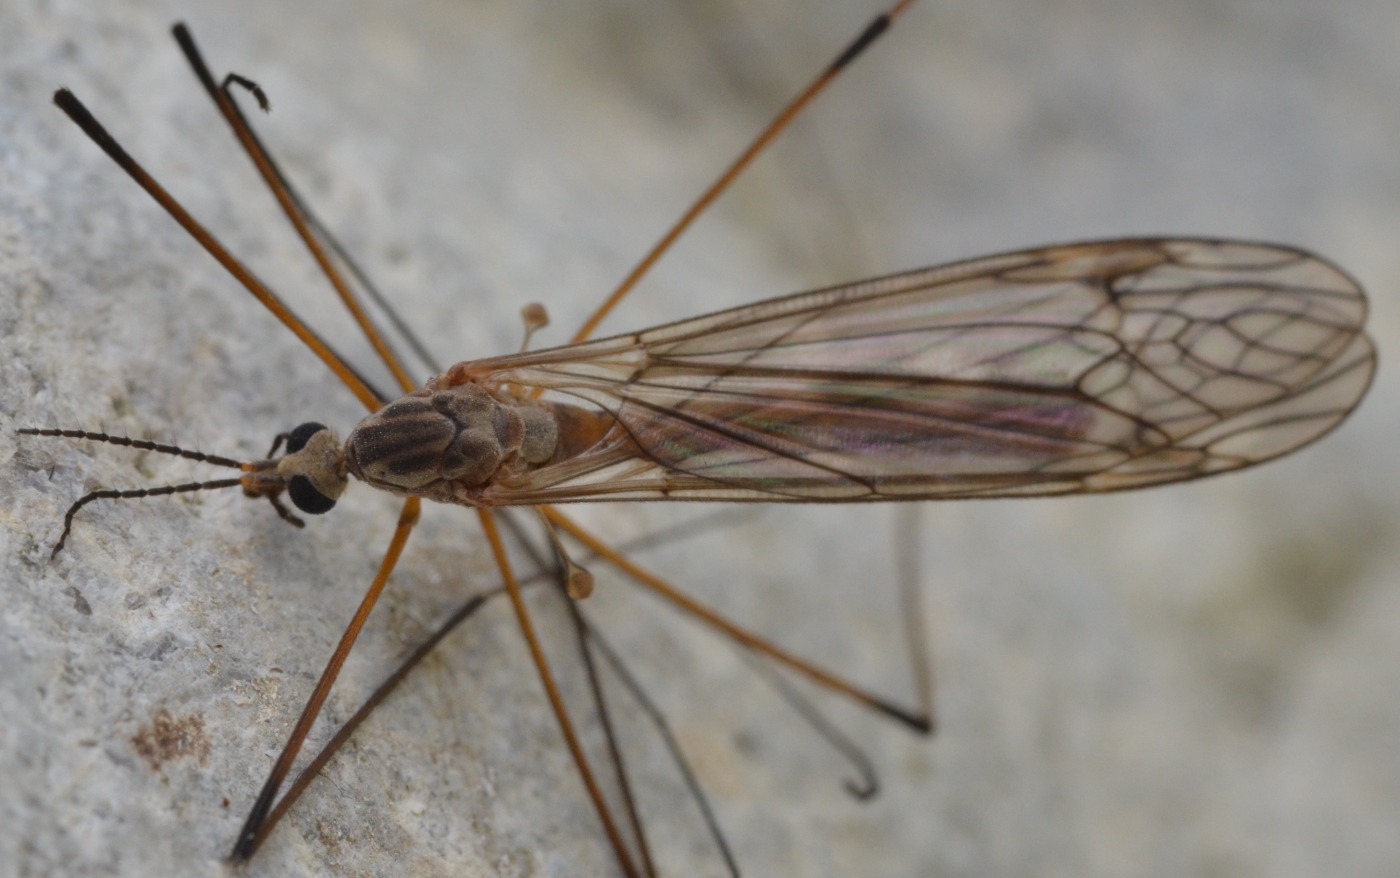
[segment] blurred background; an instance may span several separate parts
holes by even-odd
[[[1382,0],[990,3],[917,5],[777,144],[603,327],[614,333],[806,288],[1048,242],[1133,235],[1217,235],[1295,243],[1342,264],[1369,290],[1382,366],[1370,398],[1333,437],[1283,462],[1195,485],[1103,498],[923,506],[913,542],[888,508],[767,508],[715,523],[701,507],[592,507],[579,516],[615,543],[677,525],[686,535],[637,554],[638,561],[738,620],[901,701],[912,701],[896,602],[897,552],[921,559],[940,728],[929,741],[817,696],[880,770],[882,795],[858,805],[840,789],[850,771],[728,646],[657,607],[601,563],[589,611],[649,687],[701,775],[746,875],[1378,875],[1400,863],[1400,706],[1396,450],[1400,187],[1399,6]],[[58,0],[0,11],[0,583],[0,775],[0,860],[14,874],[213,874],[388,538],[396,503],[362,488],[300,533],[233,493],[88,507],[59,559],[47,560],[67,504],[88,489],[191,480],[194,466],[121,450],[16,438],[16,426],[65,426],[153,436],[222,454],[260,457],[274,434],[310,417],[347,431],[359,414],[353,400],[49,104],[54,87],[70,86],[137,157],[353,359],[369,358],[184,65],[167,28],[187,20],[215,67],[256,78],[273,102],[259,129],[307,196],[445,362],[515,350],[523,303],[543,302],[555,321],[534,344],[559,344],[716,172],[880,7],[872,2],[536,2],[84,3]],[[505,606],[455,636],[376,716],[270,840],[248,874],[608,874],[613,867]],[[390,666],[465,597],[495,583],[470,514],[432,507],[331,700],[329,716],[342,721]],[[618,695],[620,722],[664,875],[724,874],[693,808],[641,714]]]

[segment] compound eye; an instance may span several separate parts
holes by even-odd
[[[287,487],[288,495],[292,502],[300,511],[312,515],[324,514],[334,507],[336,500],[327,496],[318,490],[306,476],[296,475],[289,480]],[[315,426],[321,429],[326,429],[317,425],[303,425],[307,426]]]
[[[297,427],[288,435],[286,443],[286,454],[293,454],[302,450],[310,439],[317,433],[328,429],[325,425],[314,422],[306,422]],[[312,510],[303,510],[310,512]]]

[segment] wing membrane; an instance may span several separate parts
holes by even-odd
[[[678,499],[859,501],[1043,495],[1111,491],[1196,478],[1262,462],[1304,446],[1330,431],[1363,397],[1375,367],[1374,348],[1362,331],[1367,303],[1358,285],[1334,266],[1305,252],[1281,246],[1197,239],[1113,240],[1024,251],[790,296],[596,342],[462,364],[453,369],[483,381],[540,388],[607,410],[618,424],[588,451],[487,490],[483,501],[498,505],[618,499]]]

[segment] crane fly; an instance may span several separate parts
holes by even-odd
[[[1363,398],[1375,370],[1375,349],[1364,331],[1367,302],[1358,284],[1329,261],[1288,245],[1187,237],[1105,240],[1032,249],[810,291],[601,340],[588,340],[600,321],[692,221],[782,128],[913,1],[901,0],[880,16],[773,122],[640,263],[569,345],[456,363],[417,387],[340,277],[341,258],[261,145],[232,97],[237,89],[262,92],[242,76],[215,81],[183,25],[175,34],[197,74],[401,386],[397,398],[376,391],[164,191],[68,91],[54,96],[60,107],[252,293],[314,351],[371,412],[344,437],[313,421],[279,436],[266,460],[240,461],[102,433],[44,428],[21,433],[93,439],[175,454],[239,471],[228,479],[139,490],[91,492],[70,506],[54,554],[65,544],[77,512],[90,501],[236,486],[299,525],[283,497],[305,515],[325,514],[354,479],[405,498],[395,534],[380,569],[300,716],[234,847],[234,859],[248,858],[304,783],[277,797],[339,670],[403,549],[425,499],[476,510],[554,713],[623,873],[654,873],[635,814],[631,814],[639,863],[604,798],[563,706],[499,534],[496,509],[536,507],[562,556],[562,532],[667,600],[768,659],[923,732],[932,716],[887,702],[725,619],[634,564],[575,523],[554,505],[598,501],[854,502],[1044,496],[1109,492],[1196,479],[1262,463],[1306,446],[1334,429]],[[569,594],[585,598],[590,580],[576,568]]]
[[[1315,440],[1336,425],[1364,393],[1371,374],[1372,347],[1361,331],[1366,301],[1351,278],[1313,255],[1277,245],[1185,238],[1092,242],[1018,252],[803,293],[595,342],[454,365],[416,392],[370,416],[308,468],[307,479],[352,476],[392,492],[471,506],[530,505],[598,500],[855,501],[946,499],[1104,492],[1186,480],[1264,462]],[[549,391],[592,406],[540,402],[513,394],[512,386]]]

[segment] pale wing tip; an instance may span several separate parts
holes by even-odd
[[[1202,449],[1215,464],[1207,469],[1225,471],[1255,465],[1295,452],[1320,440],[1335,430],[1361,402],[1373,382],[1377,363],[1374,344],[1368,336],[1358,332],[1347,347],[1328,366],[1306,385],[1270,404],[1253,409],[1245,415],[1223,422],[1213,436],[1203,438]]]

